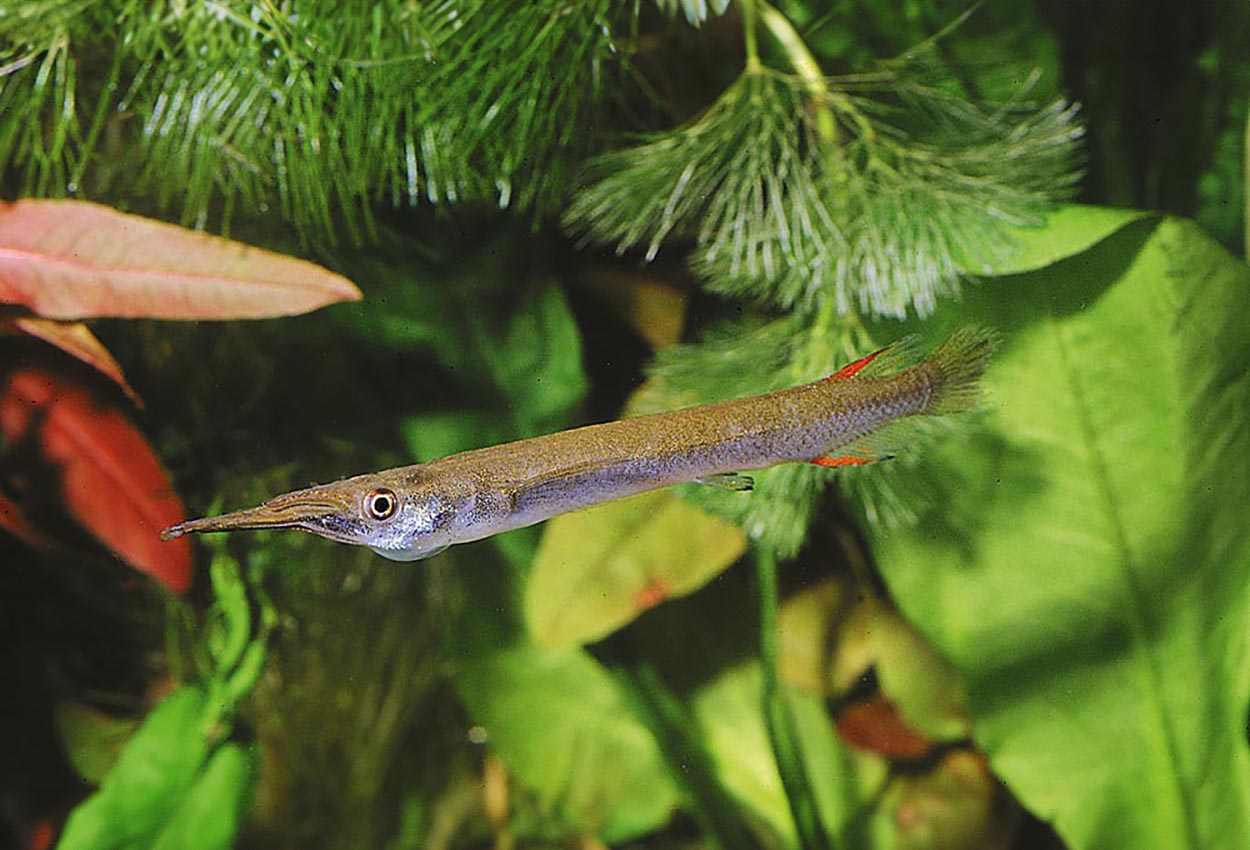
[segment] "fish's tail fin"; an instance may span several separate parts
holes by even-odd
[[[998,335],[984,328],[966,327],[954,332],[917,367],[935,372],[932,394],[924,413],[928,415],[941,415],[968,410],[974,407],[981,395],[980,382],[990,358],[998,344]]]

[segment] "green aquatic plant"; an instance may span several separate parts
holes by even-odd
[[[593,121],[614,47],[607,1],[576,5],[552,0],[510,6],[478,0],[414,4],[397,0],[361,8],[333,2],[195,4],[117,0],[103,3],[21,3],[0,18],[0,111],[11,117],[0,130],[0,171],[12,172],[21,190],[40,194],[97,193],[113,189],[122,178],[189,222],[204,226],[215,216],[228,224],[239,207],[254,212],[276,207],[309,239],[365,238],[378,203],[405,205],[489,200],[501,206],[549,212],[566,192],[566,172],[591,141],[581,129]]]
[[[589,164],[591,184],[577,196],[565,215],[570,228],[623,251],[640,247],[653,260],[666,240],[693,237],[692,265],[711,291],[807,312],[832,299],[838,312],[903,317],[909,310],[931,313],[940,297],[955,294],[960,276],[980,273],[1011,252],[1010,227],[1039,224],[1043,212],[1076,178],[1073,142],[1081,135],[1071,106],[1059,100],[1040,109],[1019,104],[981,106],[903,73],[884,74],[869,81],[820,81],[818,89],[802,77],[783,74],[758,66],[749,67],[708,110],[678,129],[656,135],[644,144],[605,154]],[[874,90],[894,103],[875,102],[869,95]]]
[[[1247,501],[1245,270],[1190,224],[1068,203],[1082,165],[1078,113],[1057,87],[1086,71],[1067,67],[1072,35],[1018,0],[955,17],[930,0],[833,4],[786,0],[435,0],[431,2],[12,0],[0,12],[0,181],[6,195],[83,195],[315,252],[359,281],[366,300],[301,320],[214,329],[187,325],[107,340],[149,401],[146,423],[194,510],[233,507],[284,490],[618,416],[749,395],[817,379],[886,343],[916,332],[928,346],[964,323],[1001,331],[981,412],[906,438],[888,463],[839,472],[799,463],[758,474],[752,494],[698,485],[463,546],[408,572],[318,541],[267,536],[227,543],[281,612],[264,669],[231,690],[236,737],[256,731],[266,763],[212,799],[228,842],[258,779],[252,846],[412,847],[634,845],[804,848],[918,846],[936,837],[990,847],[1037,840],[1042,819],[1070,849],[1231,846],[1250,842],[1245,628],[1250,542],[1235,509]],[[1205,212],[1233,234],[1241,179],[1225,132]],[[145,816],[158,823],[214,770],[199,754],[179,777],[168,773]],[[1091,115],[1096,166],[1137,142]],[[1208,164],[1176,158],[1154,166],[1196,183]]]

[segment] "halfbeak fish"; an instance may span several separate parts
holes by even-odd
[[[166,540],[190,533],[291,527],[344,543],[366,546],[393,560],[415,560],[433,555],[453,544],[477,540],[596,504],[679,483],[700,481],[749,490],[751,480],[739,473],[789,462],[808,462],[830,467],[870,463],[889,457],[883,448],[891,426],[909,417],[953,414],[976,405],[979,383],[995,345],[993,335],[977,328],[958,330],[923,361],[904,367],[906,339],[856,361],[823,380],[763,395],[593,425],[456,454],[434,461],[350,478],[277,496],[257,507],[171,526],[161,534]]]

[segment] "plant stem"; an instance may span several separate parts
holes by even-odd
[[[838,140],[836,123],[829,105],[829,90],[819,65],[798,33],[787,18],[764,0],[760,0],[760,15],[766,27],[785,51],[792,66],[805,83],[817,104],[815,119],[817,130],[822,140],[836,144]]]
[[[758,72],[762,67],[759,59],[756,29],[756,5],[755,0],[741,0],[742,17],[744,30],[744,41],[747,60],[746,69],[748,73]]]
[[[817,130],[822,140],[834,144],[838,143],[837,125],[833,113],[834,108],[852,118],[864,139],[871,139],[876,136],[873,128],[860,111],[846,95],[831,89],[821,68],[804,41],[788,19],[779,11],[764,0],[758,0],[759,16],[774,38],[782,47],[795,71],[804,82],[816,105],[815,120]]]
[[[793,717],[781,687],[778,663],[779,621],[779,602],[776,555],[770,551],[760,550],[756,556],[758,589],[760,609],[760,643],[763,672],[762,700],[764,717],[778,770],[799,839],[799,846],[805,850],[833,850],[830,838],[822,823],[807,774]]]

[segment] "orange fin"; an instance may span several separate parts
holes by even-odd
[[[833,380],[852,377],[887,350],[883,348],[857,360],[843,367],[839,370],[828,377],[827,380]]]
[[[835,380],[853,377],[861,373],[883,375],[912,364],[915,360],[915,346],[917,337],[909,336],[896,341],[843,367],[825,379]]]
[[[832,456],[821,456],[811,459],[810,463],[820,466],[829,468],[876,463],[880,461],[892,459],[895,455],[885,454],[880,455],[864,454]]]

